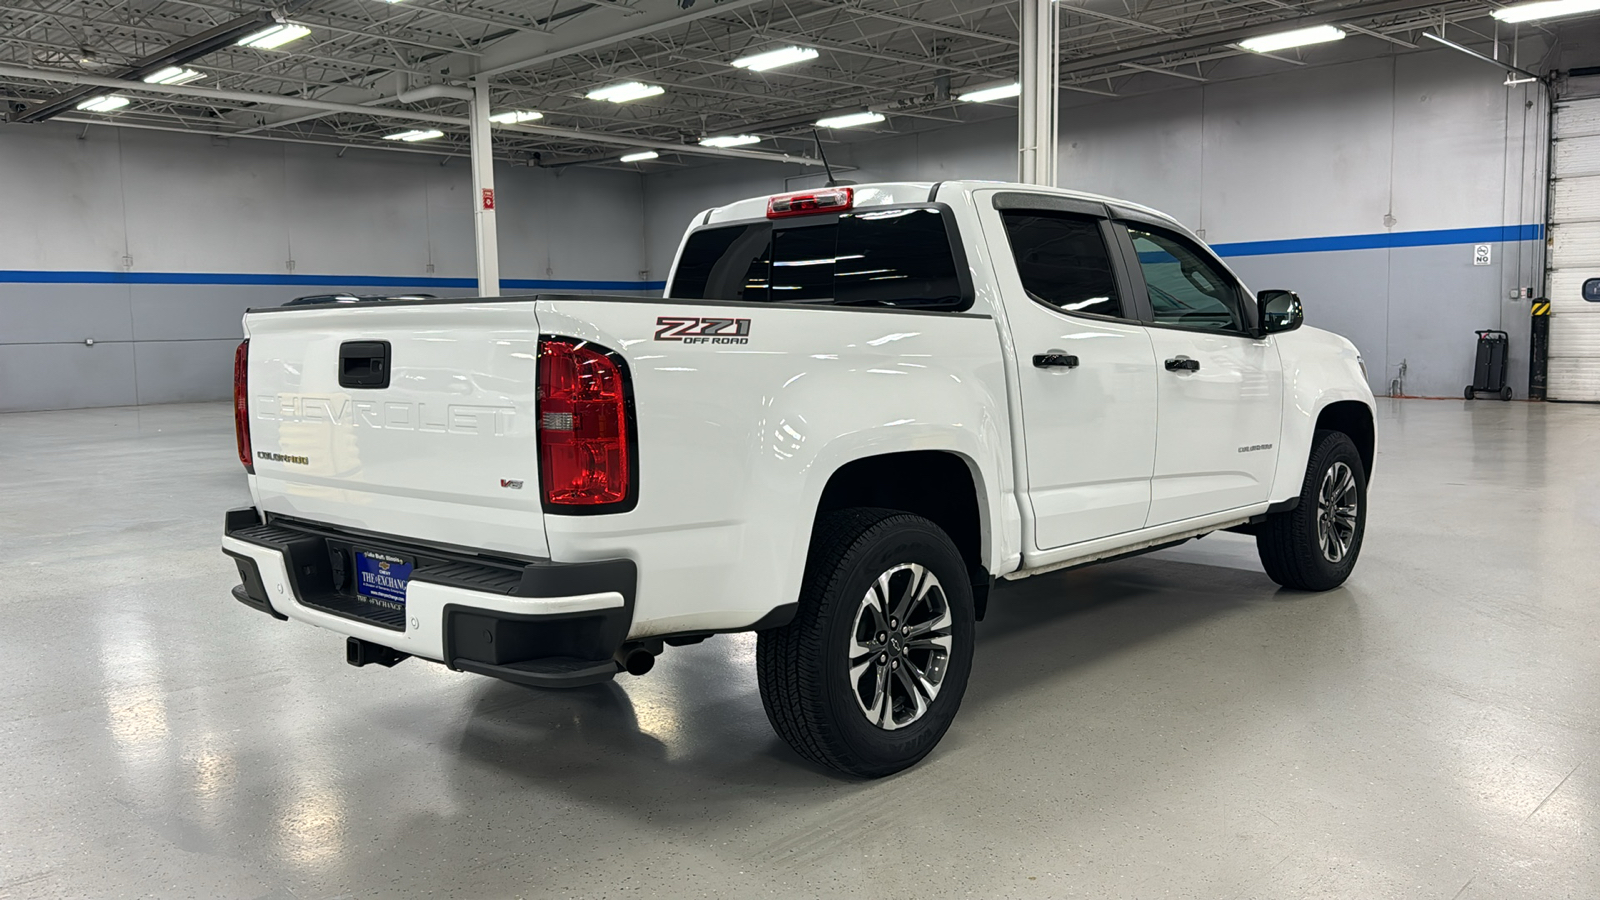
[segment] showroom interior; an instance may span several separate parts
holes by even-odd
[[[1600,189],[1600,0],[225,0],[4,0],[0,8],[0,745],[0,898],[731,897],[1436,897],[1445,899],[1600,897]],[[298,316],[446,314],[536,294],[568,317],[615,300],[667,316],[684,235],[735,202],[906,183],[950,208],[987,190],[979,181],[1079,191],[1166,213],[1253,290],[1295,291],[1307,325],[1353,343],[1371,410],[1361,565],[1322,593],[1279,587],[1258,558],[1259,516],[983,585],[961,715],[926,758],[883,779],[842,774],[798,752],[767,722],[756,657],[773,619],[623,645],[613,678],[557,691],[420,659],[361,658],[377,646],[290,620],[251,598],[247,563],[218,550],[229,511],[262,503],[261,472],[239,410],[243,322],[292,322]],[[673,546],[729,565],[761,540],[684,532]],[[644,505],[665,447],[638,435]],[[728,470],[699,494],[756,492],[758,480]],[[428,331],[421,342],[489,341],[479,325]],[[653,423],[647,374],[636,371],[640,422]],[[680,396],[674,415],[690,421],[714,400]],[[305,481],[300,496],[336,496],[334,482]],[[1013,349],[990,337],[994,379]],[[701,433],[707,459],[736,437]],[[1086,424],[1070,442],[1106,439]]]

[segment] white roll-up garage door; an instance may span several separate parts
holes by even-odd
[[[1551,310],[1547,397],[1555,400],[1600,401],[1600,302],[1585,298],[1584,284],[1591,279],[1600,279],[1600,98],[1562,102],[1556,106],[1552,168],[1554,178],[1550,222],[1550,269],[1547,289]],[[1600,297],[1592,288],[1590,295]]]

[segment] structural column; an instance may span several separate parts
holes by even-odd
[[[1018,182],[1054,187],[1057,182],[1057,128],[1059,88],[1059,33],[1056,0],[1021,0],[1020,82],[1018,148]]]
[[[486,80],[473,81],[473,98],[469,105],[469,138],[473,191],[475,240],[479,295],[487,297],[500,296],[500,289],[491,126],[489,119],[491,113],[489,86]]]

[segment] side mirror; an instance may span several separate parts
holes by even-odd
[[[1294,330],[1302,325],[1304,320],[1302,304],[1297,294],[1293,291],[1268,289],[1260,291],[1257,296],[1260,330],[1263,335]]]

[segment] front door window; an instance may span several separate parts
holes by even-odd
[[[1144,276],[1155,324],[1245,334],[1249,329],[1241,291],[1232,279],[1186,239],[1145,226],[1129,224],[1128,230]]]

